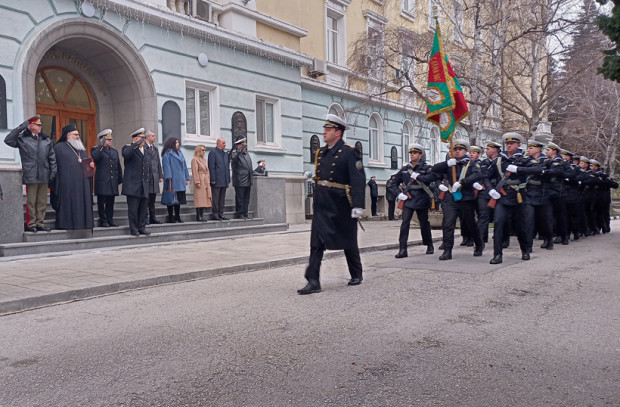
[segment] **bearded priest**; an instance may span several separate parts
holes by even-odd
[[[69,124],[63,128],[61,137],[53,147],[57,158],[58,175],[52,191],[51,201],[56,213],[56,228],[69,230],[76,229],[92,229],[94,224],[92,198],[92,169],[95,163],[88,157],[85,147],[80,138],[79,132],[75,124]]]

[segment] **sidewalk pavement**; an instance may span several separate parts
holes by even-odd
[[[285,232],[269,233],[246,236],[199,240],[175,243],[157,243],[118,248],[0,258],[0,315],[10,313],[124,291],[227,274],[299,264],[300,284],[303,280],[304,266],[308,260],[310,236],[310,224],[293,225]],[[400,221],[364,221],[365,232],[359,229],[358,240],[361,252],[365,252],[390,249],[397,250]],[[419,229],[412,228],[408,245],[421,245],[421,240]],[[342,251],[326,251],[325,259],[343,255]],[[440,240],[441,230],[433,230],[433,240]]]

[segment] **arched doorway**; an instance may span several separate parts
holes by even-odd
[[[61,128],[71,123],[76,124],[82,140],[88,151],[97,144],[96,135],[96,110],[92,92],[81,78],[69,70],[61,67],[49,66],[39,70],[35,77],[36,111],[40,114],[43,125],[43,132],[56,140],[61,136]]]

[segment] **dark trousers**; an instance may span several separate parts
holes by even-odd
[[[388,200],[388,219],[390,220],[394,220],[395,218],[395,200]]]
[[[484,243],[488,243],[488,224],[492,221],[493,217],[493,209],[487,206],[491,198],[484,196],[486,197],[478,197],[476,201],[477,203],[477,212],[478,216],[477,225],[481,239]]]
[[[534,220],[533,227],[531,231],[532,235],[532,239],[534,239],[537,233],[545,240],[553,240],[553,214],[551,202],[547,200],[540,205],[529,205],[533,214]]]
[[[217,219],[222,218],[224,213],[225,203],[226,187],[213,187],[213,185],[211,189],[212,193],[212,217],[217,220]]]
[[[320,268],[325,248],[323,247],[311,247],[309,260],[309,264],[307,268],[304,276],[309,282],[318,283],[320,278]],[[362,278],[362,266],[358,246],[350,249],[345,249],[344,252],[351,278]]]
[[[456,202],[451,200],[445,200],[443,206],[443,210],[444,214],[442,224],[444,250],[451,250],[454,245],[454,234],[457,218],[461,218],[461,229],[465,228],[469,237],[473,240],[476,249],[482,249],[482,243],[478,229],[475,220],[475,206],[476,202],[474,200],[466,201],[460,201]]]
[[[584,201],[585,209],[587,230],[589,234],[598,233],[597,222],[596,224],[595,204],[595,200],[591,197]]]
[[[250,196],[251,187],[235,187],[235,218],[248,217],[248,211]]]
[[[561,237],[564,240],[568,238],[567,210],[567,205],[564,198],[558,197],[556,198],[550,198],[553,213],[554,225],[554,234]]]
[[[377,216],[377,203],[378,197],[372,197],[371,195],[371,212],[372,216]]]
[[[148,198],[148,216],[151,221],[156,220],[155,204],[156,200],[157,193],[149,193]]]
[[[147,217],[147,202],[148,198],[144,198],[131,196],[127,196],[128,216],[129,223],[130,233],[134,234],[145,230],[146,223]]]
[[[97,195],[97,202],[99,221],[100,224],[109,223],[113,223],[113,217],[115,197],[114,195]]]
[[[402,212],[402,220],[399,237],[399,244],[400,250],[406,250],[408,241],[411,220],[415,211],[417,215],[420,225],[423,244],[427,246],[432,245],[432,237],[430,224],[428,218],[428,209],[412,209],[405,206]]]
[[[584,210],[584,206],[582,202],[574,202],[570,203],[567,203],[566,207],[567,209],[567,215],[569,228],[569,232],[573,233],[575,237],[579,237],[580,234],[586,234],[586,220]]]
[[[503,245],[505,230],[509,225],[511,217],[516,220],[516,230],[519,243],[522,252],[531,253],[533,239],[532,232],[533,228],[531,227],[534,222],[534,217],[532,207],[524,203],[515,205],[502,205],[500,199],[497,203],[494,213],[494,256],[503,254]]]

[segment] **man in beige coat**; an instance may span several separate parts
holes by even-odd
[[[212,201],[210,179],[209,169],[205,157],[206,147],[203,145],[198,145],[195,149],[193,158],[191,162],[191,167],[194,184],[194,206],[196,209],[196,222],[205,222],[204,215],[204,209],[212,207]]]

